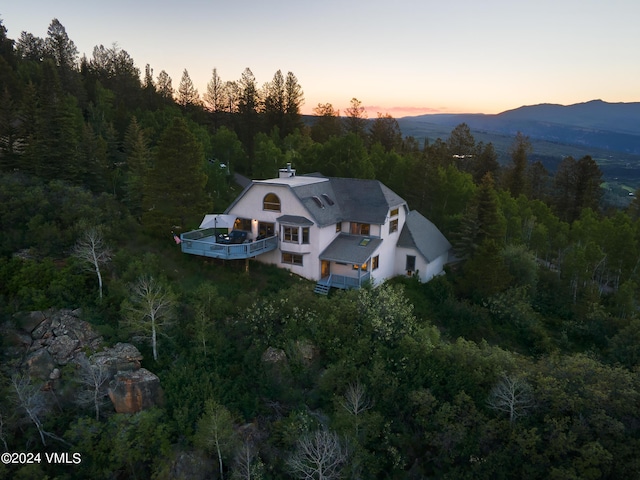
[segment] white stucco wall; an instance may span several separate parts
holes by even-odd
[[[259,256],[255,259],[264,263],[273,264],[309,279],[316,280],[320,279],[320,263],[318,259],[319,254],[324,248],[324,241],[327,245],[332,231],[335,235],[335,226],[321,229],[314,225],[309,227],[309,244],[285,242],[281,234],[281,226],[276,219],[284,215],[291,215],[304,217],[313,220],[310,214],[288,185],[297,181],[302,177],[298,177],[291,179],[276,179],[272,182],[268,181],[255,182],[227,213],[243,218],[249,218],[256,221],[252,222],[252,238],[256,238],[259,222],[275,223],[276,232],[279,237],[279,248],[271,252]],[[270,193],[276,194],[280,200],[281,211],[263,210],[263,201],[265,196]],[[282,263],[282,252],[300,254],[303,258],[303,266]],[[325,179],[313,179],[311,181],[328,181]],[[309,181],[305,178],[301,181]]]
[[[415,275],[417,271],[422,282],[427,282],[437,275],[441,273],[448,257],[448,252],[429,262],[418,252],[412,249],[398,247],[396,251],[396,264],[397,266],[396,275],[407,276],[406,263],[406,259],[407,255],[415,256],[416,260],[415,264],[417,269],[412,273]]]

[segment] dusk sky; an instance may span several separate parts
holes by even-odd
[[[147,62],[154,69],[154,79],[163,70],[167,71],[176,90],[185,68],[202,96],[215,66],[222,81],[238,80],[246,66],[252,70],[259,86],[271,80],[277,70],[294,72],[304,91],[303,113],[309,113],[320,103],[330,103],[343,113],[353,96],[360,100],[372,118],[379,112],[398,117],[428,113],[496,113],[526,105],[545,103],[570,104],[600,99],[610,102],[640,102],[640,0],[460,0],[452,2],[434,1],[326,0],[319,2],[285,0],[255,1],[184,0],[180,1],[115,0],[96,2],[92,0],[27,0],[8,2],[0,7],[0,15],[9,37],[17,41],[22,31],[44,38],[51,20],[57,17],[80,52],[91,58],[94,45],[110,47],[115,43],[129,53],[142,73]]]

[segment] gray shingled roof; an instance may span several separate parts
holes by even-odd
[[[300,226],[312,226],[313,222],[305,217],[301,216],[289,215],[283,215],[279,217],[276,220],[282,224]]]
[[[313,177],[319,179],[326,178],[326,181],[298,182],[287,183],[287,180],[273,179],[280,185],[287,185],[298,198],[308,211],[310,216],[318,226],[323,227],[343,221],[374,224],[384,224],[389,210],[407,204],[404,200],[387,187],[377,180],[330,177],[324,177],[317,175],[296,177],[299,179]],[[256,183],[251,183],[224,212],[228,213],[240,199]]]
[[[345,263],[362,264],[368,260],[382,242],[381,238],[366,237],[341,233],[318,257],[322,260],[326,260]],[[364,246],[363,239],[369,239]]]
[[[407,203],[404,200],[380,182],[376,180],[328,177],[329,181],[293,187],[294,192],[310,213],[318,225],[323,226],[342,221],[376,224],[384,224],[389,210]],[[325,195],[335,204],[331,206]],[[313,197],[321,201],[320,207]]]
[[[451,249],[451,244],[433,223],[416,211],[412,211],[407,214],[406,220],[396,246],[415,249],[429,262]]]

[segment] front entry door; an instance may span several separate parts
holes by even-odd
[[[324,278],[329,277],[330,273],[330,262],[322,259],[321,264],[321,278]]]

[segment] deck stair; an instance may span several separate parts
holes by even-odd
[[[331,287],[327,284],[322,282],[318,282],[315,287],[314,292],[314,293],[322,295],[328,295],[329,292]]]

